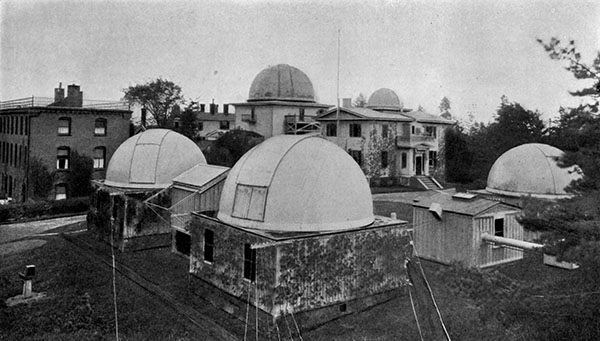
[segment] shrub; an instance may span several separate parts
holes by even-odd
[[[89,208],[89,197],[80,197],[54,201],[42,201],[28,202],[20,204],[12,204],[0,206],[0,223],[5,222],[12,221],[57,215],[75,213],[85,213]]]

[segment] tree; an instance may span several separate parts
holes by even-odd
[[[178,128],[175,130],[183,135],[195,141],[198,130],[198,119],[197,114],[198,110],[198,103],[192,101],[182,112],[178,114],[178,118],[180,119],[180,123]]]
[[[36,200],[43,199],[43,200],[47,199],[49,194],[52,189],[53,179],[53,174],[50,172],[48,170],[41,160],[35,157],[31,157],[29,165],[29,189],[32,199]]]
[[[224,134],[220,137],[210,146],[205,154],[208,163],[222,166],[231,167],[248,151],[253,147],[263,141],[264,138],[259,134],[253,132],[240,129],[234,129]]]
[[[388,176],[394,173],[393,167],[394,169],[396,162],[394,156],[396,129],[395,125],[388,125],[381,129],[386,129],[385,134],[382,130],[380,134],[374,127],[371,131],[366,150],[362,167],[363,171],[368,178],[375,178]]]
[[[140,84],[123,89],[124,95],[124,99],[131,104],[136,104],[146,108],[157,126],[167,128],[171,127],[171,121],[172,111],[177,107],[184,102],[183,95],[179,86],[172,82],[161,78],[155,80],[144,84]]]
[[[441,149],[441,157],[444,161],[445,167],[445,172],[444,176],[446,180],[450,182],[467,183],[472,181],[471,174],[469,170],[472,162],[472,153],[469,149],[468,140],[468,136],[458,124],[445,130],[444,137],[444,142]]]
[[[364,94],[360,93],[359,94],[355,99],[352,106],[362,108],[366,107],[367,103],[367,100]]]
[[[69,189],[69,195],[72,197],[77,197],[88,196],[92,190],[91,182],[93,171],[93,160],[88,156],[80,154],[74,150],[71,154],[70,161],[71,159],[71,164],[68,175],[67,181]]]
[[[443,97],[439,106],[440,112],[440,116],[443,118],[450,120],[452,119],[451,109],[451,105],[450,101],[447,97]]]

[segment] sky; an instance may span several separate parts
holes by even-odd
[[[140,0],[122,1],[1,0],[0,5],[0,100],[7,100],[32,96],[52,97],[57,84],[80,84],[86,100],[120,100],[124,88],[162,77],[180,85],[185,98],[207,103],[214,99],[216,103],[245,102],[253,78],[267,66],[283,63],[298,67],[312,80],[318,102],[335,105],[338,88],[338,36],[339,40],[339,96],[355,98],[359,93],[368,96],[380,87],[395,90],[407,108],[422,107],[430,113],[439,114],[439,103],[444,96],[449,97],[455,117],[464,118],[470,113],[479,121],[487,122],[493,119],[503,95],[531,110],[538,110],[545,119],[556,117],[559,107],[576,105],[580,102],[567,93],[583,86],[564,69],[565,64],[550,59],[536,40],[556,37],[566,41],[574,39],[586,62],[591,62],[600,48],[600,0],[496,1],[357,1],[353,0],[247,1],[170,1]]]

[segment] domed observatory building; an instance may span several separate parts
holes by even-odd
[[[229,312],[242,315],[258,311],[261,327],[273,327],[272,319],[293,313],[301,325],[306,326],[374,304],[407,281],[403,265],[409,242],[405,221],[374,216],[370,191],[364,175],[350,156],[337,146],[318,136],[289,136],[281,135],[268,139],[245,154],[230,171],[224,184],[218,214],[201,213],[193,214],[190,272],[197,281],[194,287]],[[223,300],[223,291],[229,299]],[[210,290],[219,289],[217,293]]]
[[[268,67],[260,72],[253,81],[250,87],[248,101],[243,103],[234,103],[236,114],[235,127],[255,132],[266,138],[278,135],[288,134],[297,135],[316,132],[320,131],[319,124],[312,119],[331,106],[317,103],[312,82],[304,72],[292,66],[285,64],[279,64]]]
[[[198,164],[206,164],[205,157],[195,143],[179,133],[164,129],[151,129],[131,137],[121,144],[113,155],[108,166],[105,180],[95,182],[88,217],[88,228],[107,241],[111,241],[111,230],[115,242],[122,251],[136,250],[171,245],[171,232],[168,208],[171,201],[168,189],[175,177]]]
[[[376,186],[396,184],[411,185],[428,189],[441,189],[440,185],[433,176],[439,167],[438,154],[443,138],[444,130],[455,122],[418,110],[405,108],[402,100],[392,89],[382,88],[374,92],[369,98],[365,107],[353,107],[350,99],[344,99],[338,113],[337,108],[331,108],[324,114],[315,119],[321,123],[323,135],[331,141],[346,149]],[[339,134],[336,126],[339,120]]]

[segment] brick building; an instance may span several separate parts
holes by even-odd
[[[121,143],[129,137],[131,112],[127,104],[123,102],[95,101],[85,101],[78,85],[73,84],[67,87],[67,97],[61,84],[55,90],[55,98],[33,97],[0,102],[0,193],[4,194],[18,202],[22,202],[31,197],[33,190],[29,184],[30,165],[33,159],[39,160],[53,176],[53,184],[49,199],[63,199],[69,197],[69,190],[66,179],[70,166],[71,157],[74,151],[94,159],[94,179],[104,178],[106,167],[113,153]]]

